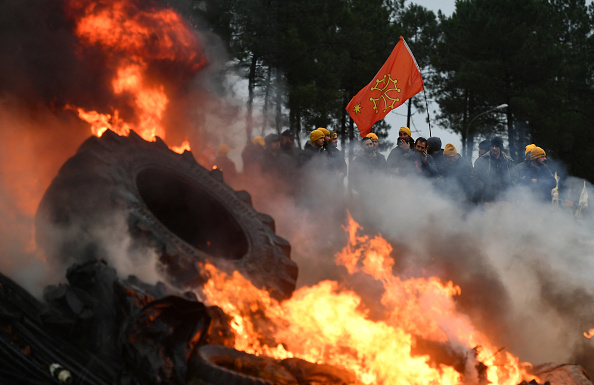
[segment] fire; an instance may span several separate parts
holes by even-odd
[[[594,327],[592,330],[591,328],[588,332],[584,332],[583,334],[586,338],[590,338],[594,337]]]
[[[174,146],[170,147],[171,150],[180,154],[181,154],[185,151],[191,151],[190,145],[187,139],[179,146]]]
[[[163,119],[170,100],[166,86],[151,74],[151,63],[169,61],[189,72],[195,72],[205,66],[206,62],[201,45],[197,37],[178,14],[170,9],[160,9],[143,6],[141,10],[136,1],[124,1],[98,2],[87,0],[70,0],[66,2],[68,16],[76,20],[75,33],[82,45],[101,49],[107,59],[107,66],[114,69],[114,74],[111,84],[114,103],[109,108],[112,113],[102,113],[94,110],[90,111],[78,107],[74,108],[81,119],[91,124],[92,135],[101,136],[105,130],[110,129],[121,135],[127,135],[132,129],[147,141],[154,141],[156,136],[165,139],[167,131]],[[133,115],[127,114],[127,120],[122,119],[122,110],[114,105],[123,102],[127,111],[131,110]],[[191,148],[187,140],[174,150],[180,153]]]
[[[211,265],[204,266],[211,277],[202,290],[207,302],[218,305],[233,320],[230,326],[236,334],[235,348],[249,353],[266,355],[278,358],[298,357],[310,361],[343,367],[355,373],[361,384],[458,384],[469,381],[477,383],[514,384],[535,378],[526,373],[527,365],[519,362],[518,358],[492,345],[482,333],[475,329],[470,319],[457,311],[453,298],[461,293],[460,288],[451,282],[441,282],[437,277],[419,278],[402,278],[393,273],[394,262],[390,257],[391,246],[380,235],[373,238],[359,235],[361,227],[350,217],[346,230],[349,234],[349,243],[336,257],[336,263],[345,266],[350,274],[367,274],[370,278],[383,284],[384,292],[380,301],[384,309],[382,316],[370,317],[371,311],[377,304],[366,304],[358,294],[332,281],[323,281],[312,287],[299,288],[289,300],[279,303],[270,297],[267,292],[255,288],[241,274],[226,275]],[[415,353],[419,341],[428,341],[443,347],[461,360],[456,367],[432,358],[430,353]]]

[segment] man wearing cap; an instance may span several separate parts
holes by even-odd
[[[331,132],[327,129],[323,127],[319,127],[318,130],[322,131],[324,134],[324,148],[327,149],[328,149],[329,146],[331,141]]]
[[[524,162],[530,163],[531,159],[530,153],[532,149],[536,147],[536,145],[534,144],[528,144],[525,148],[525,155]]]
[[[415,143],[411,136],[410,128],[406,127],[401,127],[399,131],[399,136],[397,140],[397,145],[393,148],[388,156],[387,163],[387,167],[389,172],[393,175],[397,175],[401,173],[407,166],[407,164],[402,162],[403,160],[403,156],[408,153],[414,151]]]
[[[366,138],[372,139],[371,140],[373,146],[374,158],[376,155],[379,159],[378,162],[382,164],[386,164],[386,160],[385,156],[378,151],[379,143],[379,137],[374,133],[370,133],[366,135]]]
[[[325,133],[319,129],[315,129],[310,134],[310,140],[304,147],[304,155],[307,160],[311,159],[313,156],[325,151]]]
[[[352,188],[360,193],[366,187],[370,187],[374,178],[374,176],[385,171],[386,169],[386,161],[383,156],[379,156],[374,150],[374,146],[370,137],[364,137],[361,142],[363,153],[356,157],[353,161],[349,174],[350,185]]]
[[[437,177],[438,171],[433,159],[427,152],[427,139],[420,137],[416,139],[414,149],[403,154],[399,173],[403,174],[407,174],[411,173],[418,174],[431,178]]]
[[[503,153],[503,141],[501,137],[497,136],[491,140],[490,151],[479,157],[475,163],[474,172],[478,185],[479,200],[483,202],[492,202],[502,199],[502,193],[515,182],[514,173],[514,162],[512,158]]]
[[[379,137],[374,133],[370,133],[366,135],[366,137],[370,138],[373,144],[373,146],[376,152],[378,152],[377,151],[379,144]]]
[[[535,193],[536,196],[544,200],[548,200],[551,199],[551,191],[556,185],[556,181],[552,172],[545,163],[547,159],[545,151],[541,148],[533,145],[526,154],[526,156],[529,160],[521,163],[516,166],[517,181],[518,185],[526,186]]]
[[[292,158],[297,159],[297,150],[298,150],[295,146],[295,136],[293,132],[289,129],[286,130],[281,133],[281,151]]]
[[[483,155],[490,150],[490,141],[488,140],[484,140],[480,142],[478,148],[478,155],[479,157]]]
[[[446,167],[445,160],[443,156],[443,149],[441,148],[442,144],[440,137],[431,137],[427,139],[428,153],[433,159],[438,171],[438,177],[443,175],[444,169]]]
[[[456,147],[452,143],[447,143],[443,151],[443,155],[445,162],[445,166],[443,174],[443,178],[445,182],[444,187],[447,193],[448,193],[457,200],[469,202],[473,200],[476,190],[472,173],[473,169],[471,162],[461,156],[457,151]]]
[[[338,148],[338,136],[336,132],[331,132],[330,136],[331,140],[328,146],[329,167],[331,171],[335,172],[339,176],[343,179],[346,175],[347,171],[347,165],[345,160],[344,155]]]
[[[411,132],[409,128],[405,126],[404,126],[400,128],[399,133],[399,138],[402,138],[400,139],[405,140],[410,143],[412,139],[412,137]]]

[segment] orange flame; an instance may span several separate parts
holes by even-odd
[[[87,111],[81,108],[76,108],[80,118],[90,123],[93,135],[101,136],[105,130],[110,129],[121,135],[127,135],[131,128],[147,141],[154,141],[157,135],[165,140],[166,134],[163,119],[169,100],[164,85],[148,77],[149,61],[169,61],[183,64],[183,68],[191,72],[197,71],[205,65],[206,61],[198,38],[184,22],[181,16],[170,9],[144,8],[139,10],[133,2],[121,0],[103,3],[86,0],[69,0],[67,4],[67,11],[76,21],[75,32],[81,42],[102,49],[109,60],[108,67],[116,69],[112,84],[112,90],[115,95],[130,97],[128,105],[134,113],[134,122],[123,121],[117,108],[111,107],[113,114],[103,114],[96,111]],[[180,153],[191,148],[187,140],[175,150]]]
[[[591,328],[588,332],[584,332],[583,334],[586,338],[590,338],[594,337],[594,327],[592,330]]]
[[[179,146],[174,146],[170,147],[171,150],[177,153],[181,154],[185,151],[191,151],[190,145],[188,140],[186,140]]]
[[[381,320],[372,320],[369,309],[376,304],[366,304],[358,294],[344,288],[334,281],[323,281],[312,287],[305,287],[296,291],[291,299],[279,303],[270,297],[266,291],[255,289],[249,281],[236,272],[229,276],[208,264],[203,267],[211,277],[202,290],[207,302],[218,306],[233,319],[231,326],[235,333],[235,348],[254,354],[263,354],[281,359],[291,357],[343,367],[355,373],[360,383],[367,384],[456,384],[481,378],[491,383],[512,385],[535,378],[526,373],[526,364],[521,364],[518,358],[493,346],[480,331],[476,330],[468,317],[457,312],[453,297],[462,293],[452,282],[442,283],[437,277],[404,279],[393,274],[392,269],[394,263],[390,257],[391,246],[380,236],[372,238],[357,235],[361,227],[349,217],[349,243],[336,257],[337,263],[345,266],[350,274],[364,273],[383,284],[385,290],[380,302],[386,309]],[[442,363],[435,363],[428,354],[412,354],[419,338],[446,345],[466,359],[464,370]]]

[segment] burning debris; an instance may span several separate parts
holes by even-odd
[[[170,9],[132,1],[97,2],[68,0],[56,5],[45,4],[51,22],[27,25],[36,35],[35,44],[19,35],[16,40],[25,47],[38,44],[60,57],[49,61],[50,68],[61,66],[71,69],[69,76],[40,80],[33,75],[48,72],[38,67],[28,75],[20,62],[3,63],[6,73],[14,74],[14,90],[18,82],[32,86],[19,89],[23,101],[3,100],[1,122],[10,129],[2,131],[5,174],[29,176],[22,191],[8,184],[3,192],[18,204],[3,206],[5,217],[32,218],[35,214],[37,246],[44,247],[47,266],[62,276],[67,267],[67,283],[46,287],[42,303],[6,277],[0,277],[0,356],[5,364],[0,372],[9,383],[162,384],[203,383],[348,384],[459,384],[575,383],[591,385],[579,366],[541,366],[532,369],[509,350],[494,342],[483,321],[480,326],[464,307],[463,286],[443,274],[402,274],[390,243],[380,236],[363,236],[359,225],[351,219],[347,225],[349,244],[336,255],[336,265],[346,279],[323,281],[297,289],[297,265],[290,257],[291,245],[276,234],[276,222],[269,216],[255,211],[248,192],[232,190],[222,182],[221,171],[204,169],[208,143],[220,130],[207,133],[207,112],[224,110],[211,89],[187,89],[207,67],[205,48],[184,19]],[[449,224],[439,227],[440,237],[418,223],[405,223],[441,242],[417,253],[433,257],[447,252],[441,246],[452,240]],[[27,255],[37,252],[27,221],[16,231],[25,238]],[[152,279],[142,280],[119,269],[123,260],[129,261],[135,271],[151,271]],[[414,218],[420,201],[392,211],[405,218]],[[323,232],[314,230],[312,237],[295,237],[302,256],[305,243]],[[405,239],[413,233],[382,219]],[[88,136],[89,123],[94,137],[85,140],[71,160],[63,161]],[[456,264],[443,257],[440,263],[458,267],[469,261],[460,257]],[[61,138],[48,147],[47,135]],[[187,106],[196,104],[206,105],[197,112]],[[62,163],[60,171],[48,189],[51,177]],[[353,287],[370,288],[365,296]],[[532,238],[520,236],[523,248]],[[41,100],[33,108],[28,104],[38,96]],[[492,281],[481,284],[494,291]],[[536,215],[529,225],[542,222]],[[551,289],[550,300],[559,294]],[[323,257],[318,250],[311,258]]]
[[[574,383],[589,385],[586,374],[567,367],[540,367],[536,372],[505,350],[492,345],[467,316],[457,312],[453,297],[460,295],[460,288],[450,282],[442,282],[436,277],[402,278],[395,273],[390,245],[380,236],[372,238],[361,234],[361,227],[351,218],[345,228],[350,241],[336,257],[337,264],[344,266],[351,276],[360,274],[383,285],[384,292],[380,300],[385,312],[370,317],[370,307],[356,293],[332,281],[298,289],[281,302],[274,298],[275,288],[263,284],[260,276],[274,277],[274,270],[265,269],[253,276],[254,268],[242,272],[243,265],[223,264],[225,270],[217,268],[218,260],[237,261],[217,252],[217,248],[188,253],[190,242],[186,239],[186,253],[178,258],[194,262],[193,274],[200,274],[200,279],[176,279],[176,274],[188,274],[179,268],[164,268],[166,283],[147,284],[132,276],[120,280],[114,270],[96,256],[114,257],[98,247],[100,241],[91,237],[99,231],[86,222],[82,227],[88,234],[74,236],[88,243],[81,245],[67,237],[73,229],[57,233],[64,243],[55,249],[78,258],[65,275],[69,283],[45,288],[43,304],[37,301],[7,278],[2,279],[2,353],[11,363],[9,375],[20,381],[17,368],[26,367],[38,383],[51,383],[57,376],[73,383],[106,384],[203,384],[216,385],[229,383],[304,384],[393,384],[428,383],[517,384],[521,382],[544,383],[543,378],[551,379],[551,384]],[[76,205],[76,187],[71,194],[55,187],[69,180],[60,175],[79,161],[66,164],[45,197],[51,197],[58,191],[67,195],[67,200],[43,199],[38,220],[41,238],[50,227],[43,227],[43,219],[58,217],[47,213],[51,207],[68,219],[53,223],[57,227],[78,222],[78,215],[89,216],[102,223],[100,216],[76,209],[87,205]],[[87,160],[93,146],[104,141],[123,144],[126,153],[143,151],[143,145],[158,154],[160,144],[108,133],[99,139],[91,138],[73,159],[83,154]],[[152,237],[138,237],[135,242],[153,245],[162,227],[143,227]],[[145,214],[167,223],[155,210],[158,206],[147,205]],[[120,201],[117,194],[108,194],[97,202]],[[137,206],[147,202],[145,195],[138,191]],[[216,223],[217,215],[199,217]],[[161,175],[157,179],[169,187],[169,181]],[[212,187],[220,182],[208,175]],[[137,218],[135,211],[127,209],[130,218]],[[201,210],[189,210],[191,216],[198,216]],[[171,263],[172,258],[160,259],[161,264]],[[139,223],[131,221],[127,223],[132,230]],[[187,160],[171,152],[173,159]],[[233,232],[233,228],[224,227],[219,230]],[[204,183],[202,194],[209,194]],[[61,253],[49,256],[57,260]]]

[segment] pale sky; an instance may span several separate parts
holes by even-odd
[[[438,10],[441,10],[445,15],[450,16],[455,9],[455,0],[411,0],[410,3],[414,3],[420,5],[437,13]]]
[[[414,112],[411,121],[410,127],[413,138],[422,137],[428,138],[432,136],[440,137],[443,149],[447,143],[452,143],[460,154],[462,151],[462,143],[460,135],[444,130],[436,126],[435,120],[437,105],[428,101],[429,105],[429,115],[431,123],[431,136],[429,132],[429,126],[426,122],[427,112],[422,115]],[[388,139],[395,145],[398,134],[399,128],[406,125],[407,116],[407,102],[387,115],[385,119],[391,126]],[[455,0],[413,0],[409,2],[418,4],[437,13],[439,9],[447,16],[451,15],[455,9]],[[423,90],[414,97],[419,98],[425,102],[425,95]],[[425,83],[425,88],[430,90],[431,84]],[[472,155],[476,156],[476,152]],[[389,154],[389,149],[386,154]]]

